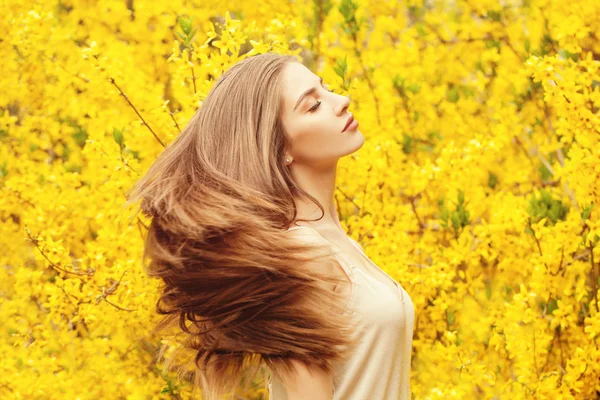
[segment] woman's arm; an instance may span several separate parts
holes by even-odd
[[[285,376],[286,383],[282,384],[286,390],[288,400],[332,400],[333,383],[331,375],[325,373],[321,368],[314,366],[308,367],[296,360],[292,360],[294,370],[289,376]]]

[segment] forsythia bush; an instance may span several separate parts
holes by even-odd
[[[157,281],[147,278],[140,258],[146,220],[123,209],[124,194],[191,118],[217,77],[239,59],[268,51],[295,55],[336,90],[352,97],[351,108],[367,140],[360,151],[341,160],[336,193],[340,215],[350,235],[364,245],[368,255],[406,288],[415,303],[416,317],[412,369],[412,396],[416,399],[596,399],[600,390],[599,310],[600,168],[600,3],[596,0],[437,0],[379,1],[351,0],[273,1],[180,1],[89,0],[27,1],[6,0],[0,3],[2,18],[0,44],[0,318],[3,323],[0,339],[0,399],[190,399],[189,386],[163,373],[155,355],[162,338],[153,335]],[[264,382],[257,382],[251,393],[240,393],[238,398],[258,399],[265,394]]]

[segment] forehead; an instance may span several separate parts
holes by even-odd
[[[318,83],[319,78],[305,66],[299,62],[288,62],[283,70],[282,79],[282,92],[285,108],[293,107],[298,98],[304,91]]]

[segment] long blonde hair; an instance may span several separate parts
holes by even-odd
[[[166,367],[177,370],[179,379],[191,379],[194,390],[201,389],[204,398],[215,399],[242,386],[244,376],[253,378],[261,365],[267,365],[277,376],[292,372],[292,359],[311,367],[317,366],[332,374],[336,362],[346,358],[354,344],[345,312],[347,300],[325,285],[340,282],[336,278],[306,268],[306,261],[336,262],[329,246],[303,242],[285,232],[298,215],[293,199],[297,195],[310,199],[324,212],[318,201],[296,185],[282,159],[289,144],[281,122],[282,94],[282,70],[287,62],[299,62],[294,56],[267,53],[243,59],[221,75],[187,126],[157,159],[128,195],[128,205],[141,199],[140,210],[152,220],[145,239],[144,260],[149,274],[162,280],[161,294],[156,306],[163,318],[155,330],[177,327],[180,347],[167,358]],[[181,364],[173,368],[176,359],[184,355],[193,359],[193,370]],[[160,350],[161,357],[165,355],[172,344],[166,343]]]

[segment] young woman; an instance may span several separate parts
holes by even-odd
[[[403,288],[367,257],[360,245],[344,232],[337,215],[334,200],[337,161],[361,148],[365,140],[348,109],[351,100],[329,90],[322,80],[293,57],[268,53],[247,58],[234,65],[219,78],[184,131],[162,153],[129,195],[129,203],[141,199],[141,210],[151,218],[143,259],[150,260],[147,272],[165,282],[156,309],[166,316],[156,329],[177,328],[182,339],[179,350],[169,356],[167,368],[186,355],[194,365],[178,367],[180,378],[192,373],[195,388],[201,388],[204,398],[214,399],[252,380],[261,365],[267,365],[270,400],[324,399],[391,400],[411,398],[409,380],[414,314],[413,302]]]

